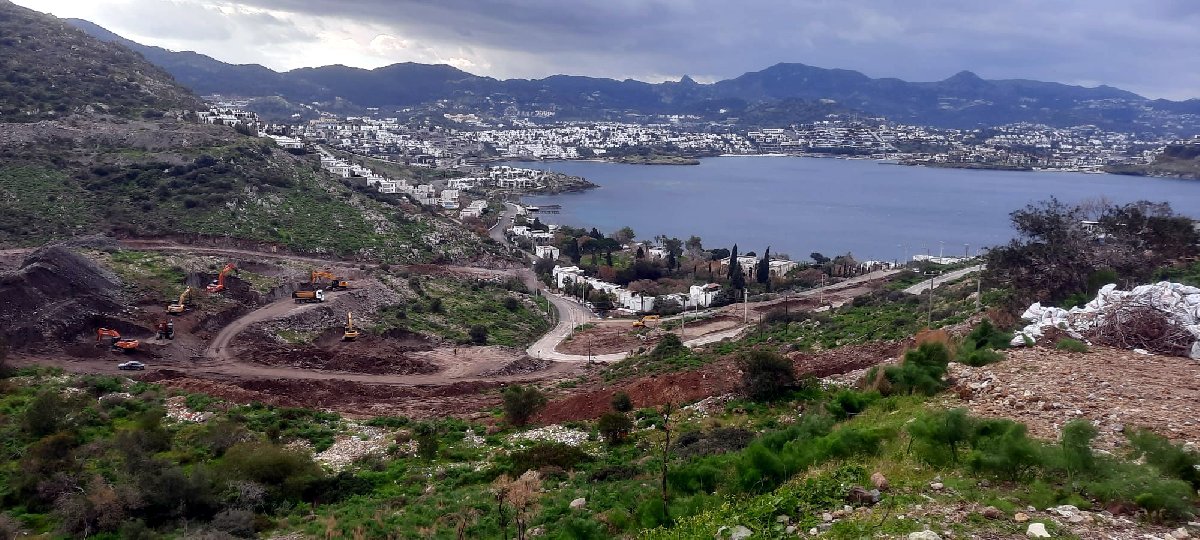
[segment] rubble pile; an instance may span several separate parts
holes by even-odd
[[[356,461],[368,455],[383,455],[392,441],[384,430],[367,426],[358,426],[353,434],[342,435],[338,436],[330,447],[314,456],[315,460],[333,471],[341,471]]]
[[[1115,285],[1109,284],[1100,289],[1095,299],[1080,307],[1075,307],[1068,310],[1034,303],[1022,315],[1023,319],[1032,322],[1014,335],[1011,345],[1018,346],[1033,342],[1044,336],[1047,328],[1056,328],[1077,339],[1088,339],[1112,346],[1126,348],[1139,348],[1170,355],[1186,355],[1200,360],[1200,288],[1169,282],[1161,282],[1156,284],[1139,286],[1129,291],[1117,290]]]
[[[173,421],[200,423],[205,422],[214,415],[210,412],[202,412],[194,411],[186,406],[186,396],[175,396],[165,400],[166,416]]]
[[[555,424],[546,426],[514,434],[511,438],[512,442],[527,441],[539,441],[560,443],[571,446],[579,446],[588,439],[588,433],[578,430],[568,428]]]

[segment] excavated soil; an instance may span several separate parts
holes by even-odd
[[[62,245],[52,245],[33,252],[24,259],[19,270],[0,276],[0,296],[3,300],[3,308],[0,312],[0,331],[14,348],[43,348],[48,340],[70,340],[78,335],[93,332],[100,319],[111,320],[119,319],[122,313],[121,282],[115,275],[88,259]],[[121,331],[137,332],[136,328],[130,327]]]
[[[642,347],[651,348],[656,344],[663,334],[658,328],[659,323],[655,320],[648,323],[649,327],[645,329],[637,329],[632,326],[634,321],[629,320],[595,322],[593,327],[572,333],[570,339],[562,342],[555,350],[564,353],[578,355],[597,355],[632,351]]]
[[[365,334],[353,342],[342,341],[342,329],[329,329],[317,338],[313,345],[294,345],[281,343],[260,330],[248,330],[238,337],[238,342],[244,349],[238,356],[263,365],[362,373],[406,375],[435,373],[441,369],[437,364],[410,354],[430,349],[429,342],[412,337],[406,338],[391,338]]]
[[[406,386],[373,384],[336,379],[310,380],[280,380],[250,379],[220,382],[189,377],[171,370],[159,370],[145,375],[141,379],[169,387],[208,394],[239,403],[259,402],[278,406],[305,407],[333,410],[353,416],[401,415],[416,419],[424,419],[451,416],[478,416],[478,411],[484,411],[499,405],[501,398],[496,389],[504,385],[500,382],[460,382],[451,384]]]
[[[677,405],[738,391],[741,384],[741,373],[732,359],[725,359],[696,370],[655,375],[609,386],[601,384],[598,389],[576,392],[569,396],[552,401],[535,419],[541,423],[556,423],[565,421],[594,419],[611,410],[611,397],[618,391],[627,392],[636,408],[652,407],[670,403]],[[887,361],[896,355],[901,344],[884,343],[849,346],[822,352],[790,355],[798,377],[819,377],[863,368]]]
[[[1098,446],[1109,449],[1125,444],[1124,432],[1138,427],[1147,428],[1176,441],[1200,444],[1200,364],[1186,358],[1142,354],[1105,347],[1093,347],[1089,353],[1070,353],[1048,348],[1007,350],[1005,360],[980,368],[951,363],[950,375],[956,380],[955,389],[962,401],[973,413],[989,417],[1008,418],[1027,424],[1032,435],[1056,440],[1064,424],[1074,419],[1087,418],[1099,428]]]

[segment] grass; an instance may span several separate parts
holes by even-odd
[[[0,166],[0,193],[5,193],[0,199],[0,243],[19,246],[36,246],[53,239],[66,237],[90,231],[88,226],[93,218],[93,205],[90,197],[73,189],[66,176],[48,167],[26,166]]]
[[[545,311],[544,299],[536,299],[523,292],[523,287],[489,282],[474,282],[444,278],[419,280],[420,288],[416,294],[401,305],[384,307],[378,314],[380,321],[373,330],[380,332],[395,328],[436,336],[459,343],[468,343],[470,327],[481,325],[487,328],[487,344],[515,347],[525,347],[540,338],[550,327]]]

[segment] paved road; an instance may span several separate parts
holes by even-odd
[[[924,294],[930,290],[932,283],[932,288],[936,288],[961,278],[971,273],[981,271],[985,265],[977,265],[950,272],[918,283],[903,290],[903,292],[914,295]]]
[[[489,236],[502,244],[508,244],[505,231],[512,226],[514,220],[517,213],[517,205],[507,202],[504,203],[505,208],[496,224],[489,229]]]

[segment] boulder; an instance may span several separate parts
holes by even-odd
[[[1044,524],[1039,522],[1029,523],[1026,533],[1027,536],[1033,538],[1050,538],[1051,536],[1047,531]]]
[[[924,531],[909,533],[908,540],[941,540],[941,536],[934,532],[929,530]]]
[[[583,509],[586,505],[586,498],[576,498],[570,502],[569,507],[572,509]]]
[[[980,512],[985,518],[994,520],[1004,518],[1004,512],[993,506],[987,506]]]
[[[871,481],[873,486],[877,489],[881,491],[885,491],[889,489],[890,485],[887,479],[882,473],[878,472],[874,472],[871,476]]]
[[[1014,515],[1013,520],[1019,523],[1027,522],[1030,518],[1025,512],[1019,512]]]

